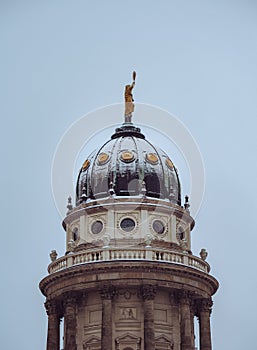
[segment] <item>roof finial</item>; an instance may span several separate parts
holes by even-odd
[[[133,81],[131,85],[126,85],[125,88],[124,96],[125,100],[125,123],[131,123],[132,114],[134,111],[134,101],[132,91],[135,85],[136,73],[134,70],[132,75]]]

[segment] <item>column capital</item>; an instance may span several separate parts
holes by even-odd
[[[113,298],[116,294],[116,288],[112,285],[104,285],[99,288],[99,292],[102,299],[103,300],[112,300]]]
[[[55,300],[50,300],[48,298],[44,304],[46,311],[46,312],[48,316],[53,315],[59,315],[60,312],[59,307],[59,303]]]
[[[197,311],[199,315],[202,312],[209,312],[207,313],[211,314],[213,302],[211,298],[211,297],[209,298],[203,298],[196,300]]]
[[[74,292],[65,292],[67,293],[63,294],[63,303],[64,315],[71,314],[73,314],[76,307],[77,299],[76,294],[75,296]]]
[[[175,293],[177,293],[177,297],[180,303],[180,304],[184,304],[191,305],[193,299],[192,299],[194,294],[193,292],[185,290],[179,290]]]
[[[145,300],[154,300],[156,293],[156,287],[155,285],[147,284],[148,285],[143,285],[141,288],[141,295],[144,301]]]
[[[45,306],[48,317],[48,321],[47,342],[47,350],[59,350],[60,348],[60,303],[53,299],[47,299],[45,303]]]

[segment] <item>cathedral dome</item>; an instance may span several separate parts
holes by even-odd
[[[83,164],[78,176],[76,191],[77,203],[78,204],[89,199],[98,199],[107,197],[113,194],[116,196],[142,196],[142,194],[150,197],[170,200],[172,203],[180,205],[181,201],[180,184],[176,168],[166,153],[146,140],[140,129],[136,127],[131,123],[124,123],[121,127],[116,129],[110,140],[90,155]]]

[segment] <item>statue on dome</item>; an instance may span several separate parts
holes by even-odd
[[[132,75],[133,81],[131,85],[126,85],[125,88],[124,96],[125,100],[125,122],[127,123],[131,123],[132,114],[134,111],[134,101],[132,91],[135,85],[136,73],[134,70]]]

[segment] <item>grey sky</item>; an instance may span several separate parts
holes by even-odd
[[[54,205],[51,189],[51,163],[56,146],[66,129],[78,118],[99,107],[123,101],[123,85],[130,82],[133,69],[138,72],[137,83],[134,94],[137,101],[158,106],[179,117],[190,130],[198,144],[204,159],[206,174],[206,189],[204,201],[192,235],[193,249],[196,256],[203,246],[209,251],[208,261],[212,267],[212,274],[220,281],[220,288],[215,298],[212,319],[213,349],[252,349],[255,345],[255,331],[257,322],[256,291],[256,229],[255,218],[257,210],[256,191],[257,168],[256,164],[257,86],[257,4],[254,0],[136,1],[24,1],[0,1],[1,76],[1,183],[1,230],[2,234],[1,273],[1,346],[7,350],[21,349],[34,350],[45,350],[46,332],[46,317],[43,305],[44,299],[38,288],[38,281],[46,275],[50,249],[56,249],[62,255],[64,251],[64,232],[61,227],[61,219]],[[108,120],[102,120],[102,126],[108,125]]]

